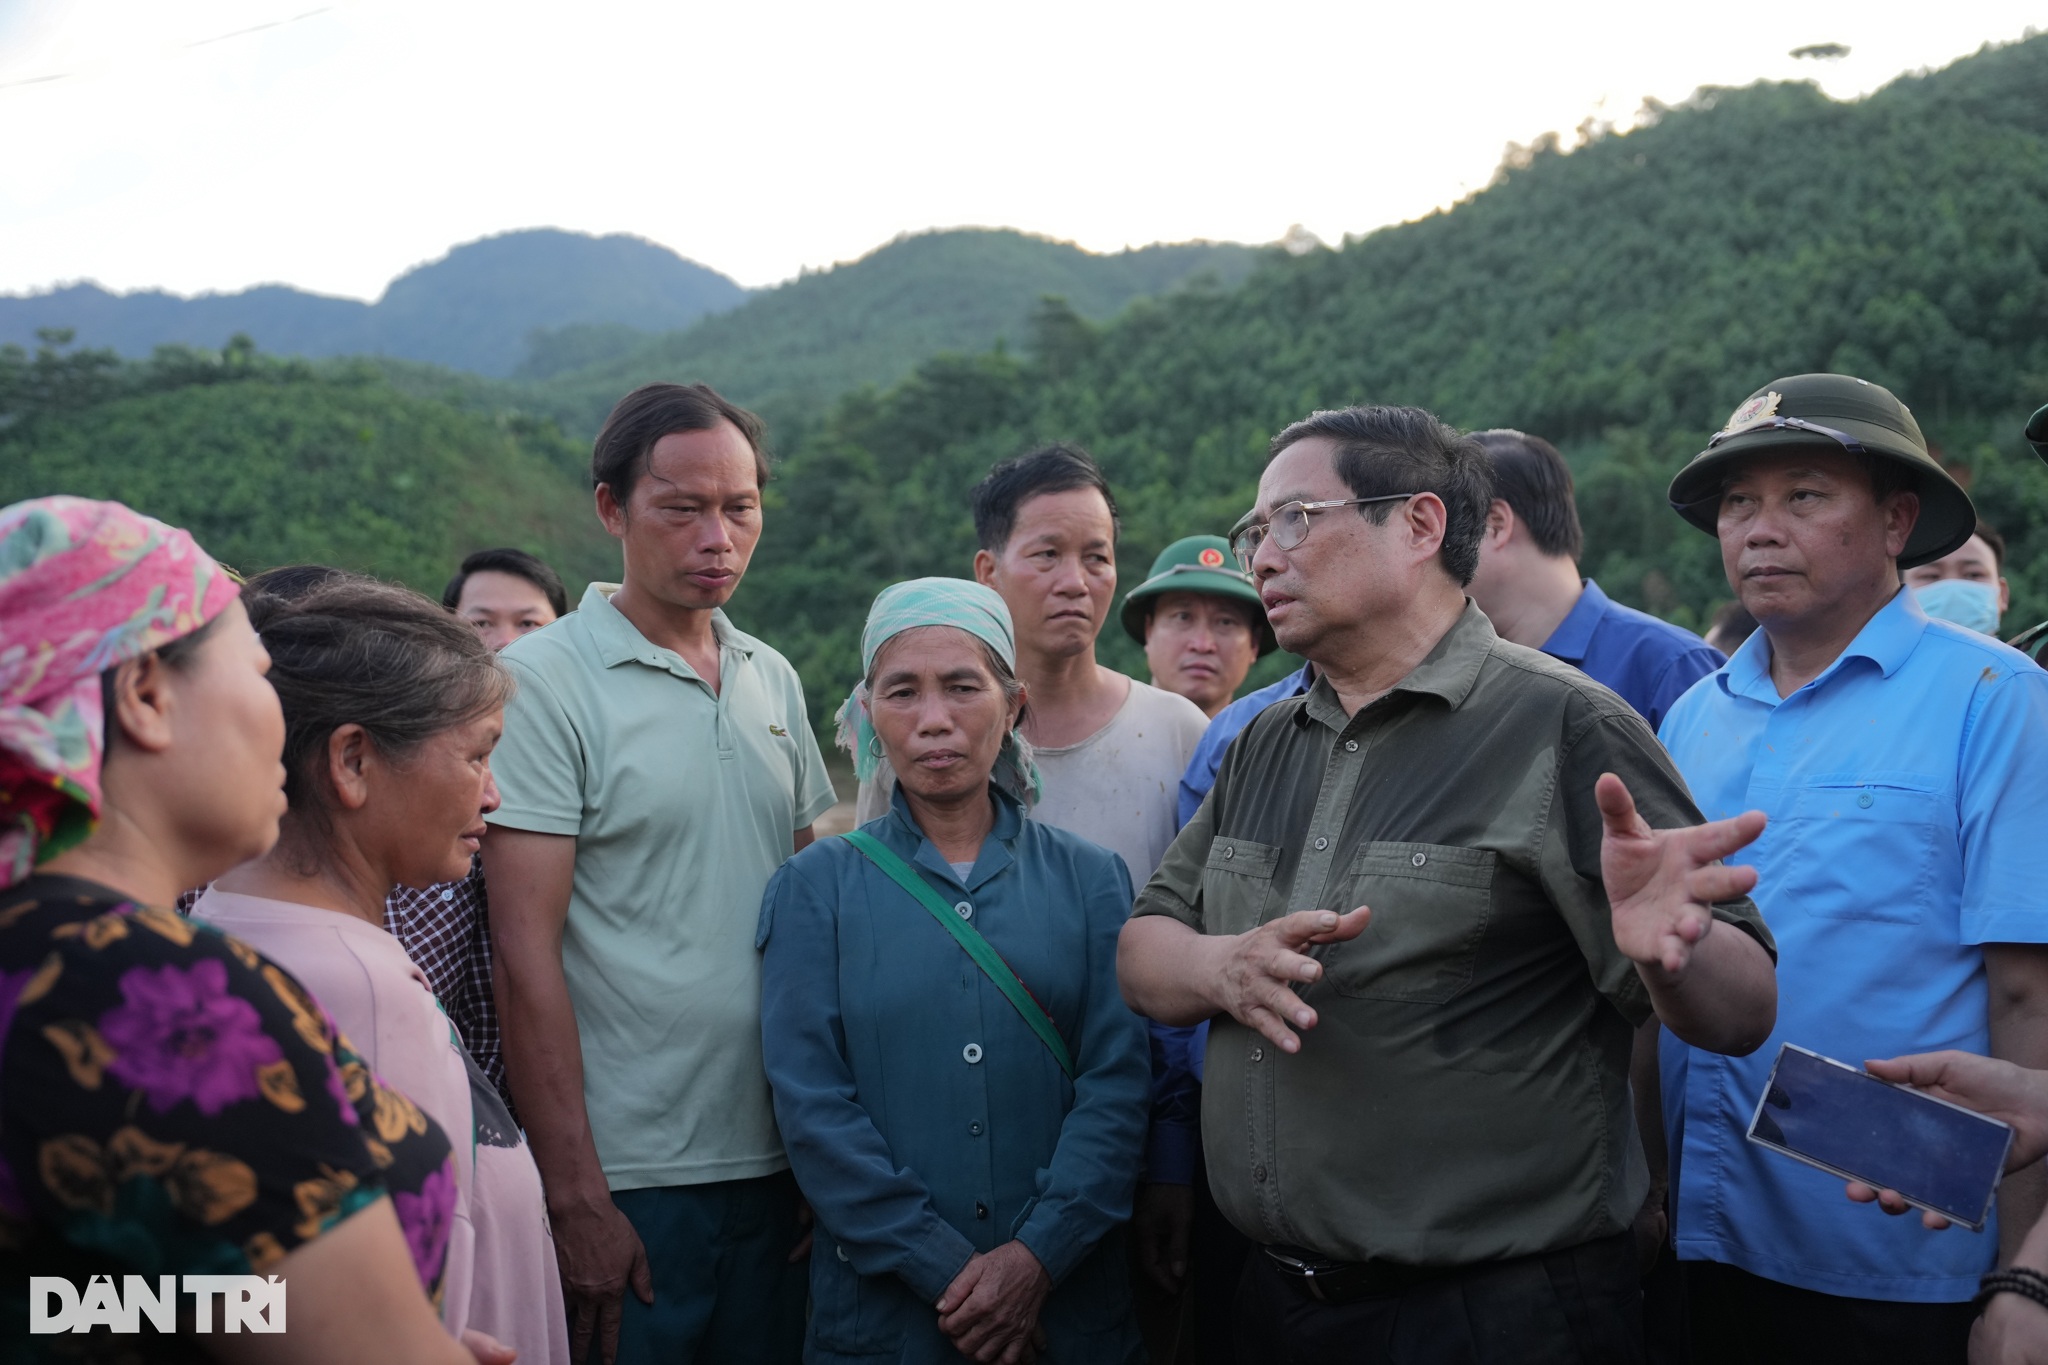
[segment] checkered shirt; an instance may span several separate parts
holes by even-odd
[[[491,984],[491,949],[488,924],[488,904],[480,861],[465,878],[420,890],[398,886],[387,897],[385,924],[425,976],[482,1071],[502,1093],[506,1091],[499,1024]]]

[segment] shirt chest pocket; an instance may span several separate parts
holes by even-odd
[[[1363,904],[1372,910],[1371,920],[1359,938],[1332,946],[1323,953],[1327,979],[1337,993],[1346,997],[1428,1004],[1445,1004],[1469,984],[1491,911],[1491,890],[1496,854],[1492,851],[1418,843],[1367,843],[1356,855],[1348,876],[1344,911]]]
[[[1208,933],[1229,935],[1246,932],[1263,922],[1279,861],[1278,848],[1242,839],[1218,837],[1211,844],[1202,875],[1203,923]]]
[[[1784,880],[1770,899],[1789,913],[1823,918],[1908,923],[1924,919],[1932,902],[1937,851],[1945,843],[1954,847],[1955,806],[1932,779],[1913,773],[1882,772],[1853,775],[1816,777],[1791,790],[1787,815],[1777,835],[1788,843],[1773,860]]]

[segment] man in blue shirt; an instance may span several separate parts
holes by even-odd
[[[1596,582],[1579,576],[1583,539],[1569,467],[1550,441],[1502,428],[1474,434],[1488,455],[1495,486],[1476,572],[1467,590],[1501,637],[1570,663],[1623,698],[1655,729],[1677,697],[1724,662],[1724,656],[1691,632],[1609,599]]]
[[[1761,807],[1771,823],[1747,854],[1760,873],[1754,896],[1779,942],[1780,1009],[1773,1038],[1749,1057],[1715,1056],[1662,1037],[1663,1104],[1672,1147],[1678,1254],[1685,1267],[1695,1361],[1964,1361],[1978,1282],[2000,1252],[1993,1238],[1930,1234],[1914,1220],[1875,1218],[1843,1199],[1840,1180],[1746,1142],[1745,1131],[1781,1042],[1849,1061],[1953,1048],[2048,1066],[2047,841],[2039,836],[2048,782],[2048,676],[2015,650],[1922,613],[1899,571],[1943,556],[1970,538],[1976,518],[1967,495],[1930,455],[1913,415],[1887,390],[1839,375],[1780,378],[1751,397],[1671,485],[1671,503],[1691,523],[1718,536],[1729,582],[1761,627],[1720,671],[1673,705],[1660,734],[1708,819]],[[2013,1248],[2042,1209],[2039,1168],[2009,1177],[2000,1193],[2001,1227]]]

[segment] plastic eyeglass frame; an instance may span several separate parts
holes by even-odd
[[[1274,518],[1293,507],[1299,507],[1304,512],[1302,537],[1291,545],[1281,542],[1281,549],[1292,550],[1305,543],[1312,520],[1305,514],[1340,507],[1410,499],[1419,494],[1411,492],[1362,498],[1291,502],[1274,509]],[[1273,524],[1269,521],[1246,524],[1235,529],[1230,538],[1231,547],[1245,573],[1252,574],[1252,561]],[[1248,547],[1244,542],[1256,532],[1257,536]]]

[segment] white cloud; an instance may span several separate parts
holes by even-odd
[[[1003,6],[948,0],[693,5],[454,0],[16,0],[0,17],[0,290],[89,277],[118,288],[229,289],[269,280],[373,298],[391,276],[464,240],[524,225],[639,233],[755,285],[860,254],[900,232],[963,224],[1009,224],[1105,248],[1195,237],[1269,241],[1297,221],[1329,240],[1421,214],[1485,184],[1506,145],[1597,116],[1625,123],[1647,95],[1674,102],[1699,85],[1816,77],[1839,96],[2022,34],[2040,0],[1971,0],[1900,10],[1829,0],[1738,0],[1684,8],[1589,0],[1566,11],[1515,4],[1417,6],[1314,0],[1277,5],[1048,0]],[[1839,63],[1793,61],[1790,48],[1830,40],[1853,48]]]

